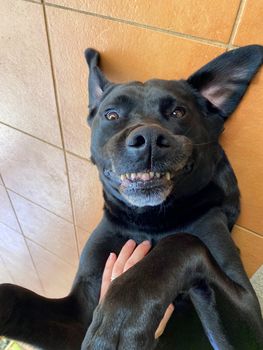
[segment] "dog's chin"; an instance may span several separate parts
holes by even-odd
[[[128,203],[136,207],[157,206],[163,203],[171,192],[172,187],[171,187],[167,189],[165,189],[157,188],[153,190],[136,190],[132,191],[122,192],[122,196],[125,198]]]
[[[127,178],[122,179],[121,184],[119,190],[121,194],[129,204],[137,207],[156,206],[160,205],[164,202],[171,192],[173,187],[172,182],[170,179],[170,174],[166,173],[158,177],[154,176],[151,179],[149,174],[142,175],[140,178],[131,179],[126,177]]]

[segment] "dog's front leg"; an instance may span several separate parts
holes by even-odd
[[[224,261],[225,265],[219,266],[208,249],[199,239],[196,241],[197,245],[192,251],[185,249],[184,242],[184,235],[173,235],[162,240],[161,247],[167,246],[167,250],[173,251],[177,256],[177,261],[186,273],[183,278],[184,293],[188,295],[194,306],[202,324],[208,339],[215,350],[228,350],[232,349],[245,350],[263,350],[263,322],[258,301],[254,292],[246,277],[239,257],[233,245],[228,244],[228,248],[232,247],[233,249],[230,259],[232,263],[229,263],[227,253]],[[228,274],[224,271],[224,267],[228,270]]]
[[[72,295],[61,299],[50,299],[40,296],[33,292],[21,287],[9,284],[0,284],[0,334],[11,338],[23,341],[42,348],[46,350],[79,350],[82,341],[85,334],[85,330],[79,317],[80,311],[77,301]]]
[[[201,279],[196,281],[188,291],[190,299],[194,306],[209,340],[214,349],[228,349],[249,350],[253,349],[258,350],[263,350],[263,322],[258,301],[252,289],[246,287],[233,281],[224,274],[210,254],[208,254],[205,265],[204,275]]]

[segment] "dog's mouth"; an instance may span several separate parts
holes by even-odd
[[[133,205],[138,207],[151,206],[155,206],[161,204],[167,197],[170,193],[173,188],[171,178],[171,172],[154,172],[147,170],[146,171],[134,173],[128,173],[120,175],[120,182],[119,191],[128,202]]]
[[[193,170],[193,163],[188,162],[185,166],[175,171],[156,171],[146,170],[139,172],[131,172],[118,175],[115,172],[109,171],[104,174],[110,178],[114,177],[118,184],[118,190],[120,193],[126,200],[130,204],[138,207],[153,206],[159,205],[165,201],[175,186],[179,176],[178,174],[185,175]]]

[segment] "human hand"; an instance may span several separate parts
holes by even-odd
[[[136,242],[132,240],[128,240],[119,253],[118,258],[114,252],[110,254],[105,265],[104,272],[102,277],[102,281],[100,297],[100,303],[105,295],[112,281],[130,268],[141,260],[151,249],[151,245],[149,241],[145,241],[140,244],[136,247]],[[155,339],[159,338],[162,334],[173,312],[174,308],[173,304],[170,304],[166,310],[165,314],[158,327],[155,333]]]

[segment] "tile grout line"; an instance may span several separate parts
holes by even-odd
[[[240,224],[235,224],[235,226],[239,228],[247,231],[257,236],[258,237],[262,238],[263,240],[263,235],[259,234],[261,233],[256,232],[253,230],[244,226],[238,225]]]
[[[42,4],[42,0],[39,1],[41,2],[34,0],[23,0],[23,1],[32,3],[41,5]]]
[[[94,166],[94,165],[91,160],[89,156],[89,158],[86,158],[71,151],[66,150],[66,153],[72,156],[74,156],[81,160],[85,161],[89,163]]]
[[[15,228],[8,225],[7,223],[0,221],[0,224],[3,225],[9,229],[16,232],[17,234],[18,232],[21,236],[21,232],[16,229]]]
[[[17,222],[22,234],[24,241],[29,253],[32,263],[39,281],[41,287],[44,293],[44,295],[46,295],[46,291],[43,284],[39,273],[37,268],[30,250],[29,246],[27,242],[26,237],[22,228],[22,226],[19,220],[16,212],[12,201],[8,191],[5,185],[5,183],[3,177],[0,175],[2,181],[4,185],[5,190],[11,205],[13,211],[16,218]]]
[[[71,206],[72,217],[73,221],[75,241],[77,252],[78,258],[80,255],[80,248],[77,233],[76,226],[76,222],[75,211],[72,193],[71,185],[69,177],[69,170],[66,152],[65,145],[64,135],[63,134],[62,119],[60,111],[59,103],[57,86],[53,59],[51,47],[51,41],[48,26],[48,19],[46,11],[45,2],[44,0],[42,4],[42,5],[47,39],[48,49],[49,53],[50,63],[52,78],[56,105],[58,121],[60,132],[63,149],[64,158],[67,177],[68,187]]]
[[[10,188],[6,186],[6,189],[11,192],[27,201],[44,210],[51,214],[52,214],[61,219],[67,222],[68,223],[73,225],[73,222],[68,219],[65,218],[61,216],[54,212],[53,212],[49,209],[39,204],[24,196]]]
[[[37,241],[36,241],[29,237],[25,235],[25,237],[26,239],[31,241],[45,250],[56,256],[60,259],[66,262],[70,265],[75,266],[75,265],[68,262],[55,253],[44,246]],[[17,233],[21,235],[22,235],[21,232],[5,223],[5,222],[0,221],[0,224]],[[89,234],[91,233],[84,228],[80,226],[76,226],[76,228],[84,231]],[[32,202],[32,203],[37,205],[36,203]],[[9,192],[11,191],[9,190],[8,190]],[[71,224],[73,225],[72,222]]]
[[[20,129],[13,126],[2,121],[0,121],[0,125],[1,124],[5,126],[15,130],[22,133],[35,139],[49,145],[54,147],[60,150],[63,150],[63,148],[55,144],[49,142],[34,135]]]
[[[42,4],[47,7],[51,7],[83,14],[91,16],[109,20],[114,22],[121,23],[145,29],[170,35],[184,39],[187,39],[196,42],[204,44],[212,45],[218,47],[227,49],[229,48],[238,48],[238,45],[233,45],[229,43],[197,36],[189,34],[183,32],[179,32],[163,28],[145,24],[133,21],[101,14],[96,13],[89,11],[81,10],[65,6],[54,4],[43,0]],[[41,3],[35,2],[32,0],[21,0],[26,2],[30,2],[41,5]]]
[[[73,223],[62,217],[61,217],[47,209],[32,201],[11,190],[8,188],[6,188],[7,191],[15,194],[28,201],[36,206],[40,207],[41,209],[45,210],[59,218],[67,222],[73,226]],[[21,235],[21,232],[16,229],[15,228],[10,226],[4,222],[0,221],[0,224],[3,225],[9,229],[18,233]],[[47,248],[43,246],[29,237],[28,238],[25,234],[25,238],[30,240],[36,244],[42,247],[51,253],[57,256],[59,256],[55,253],[54,253]],[[84,231],[89,234],[92,234],[88,230],[83,227],[79,225],[76,225],[76,229],[80,229]],[[240,227],[248,230],[250,230],[244,227]],[[4,187],[3,185],[2,187]],[[257,234],[256,232],[255,234]],[[60,259],[62,259],[61,257]]]
[[[24,235],[20,232],[12,227],[1,221],[0,220],[0,224],[17,233],[24,238],[29,241],[33,243],[42,249],[46,251],[52,255],[53,255],[63,262],[75,268],[78,266],[71,263],[66,260],[65,260],[60,256],[56,253],[52,251],[37,241],[36,241],[30,237],[28,237],[25,233]],[[1,251],[0,253],[0,259],[1,257]]]
[[[212,45],[218,47],[225,48],[227,47],[227,43],[211,39],[208,39],[193,35],[162,28],[137,22],[120,18],[116,18],[114,17],[96,13],[88,11],[75,9],[70,7],[53,4],[48,2],[44,0],[45,5],[47,6],[79,13],[108,20],[119,23],[130,25],[136,27],[166,34],[172,35],[179,38],[186,39],[197,42]]]
[[[63,259],[63,258],[52,251],[49,250],[49,249],[38,242],[35,241],[29,237],[25,236],[26,239],[36,245],[50,254],[54,256],[62,262],[74,268],[78,267],[78,264],[75,265],[71,263],[66,260]]]
[[[33,138],[37,140],[55,148],[61,151],[63,151],[63,148],[57,145],[51,143],[36,136],[27,132],[17,128],[4,122],[0,121],[0,126],[1,124],[3,125],[10,128],[16,130],[14,131],[20,132],[25,135]],[[86,158],[80,155],[69,150],[65,149],[66,153],[74,156],[82,160],[84,160],[92,164],[90,158]],[[22,0],[24,1],[26,0]]]
[[[234,21],[232,29],[227,46],[227,51],[231,49],[239,47],[238,45],[234,45],[233,43],[236,37],[236,36],[244,11],[247,1],[248,0],[240,0],[239,8],[238,9],[235,20]]]

